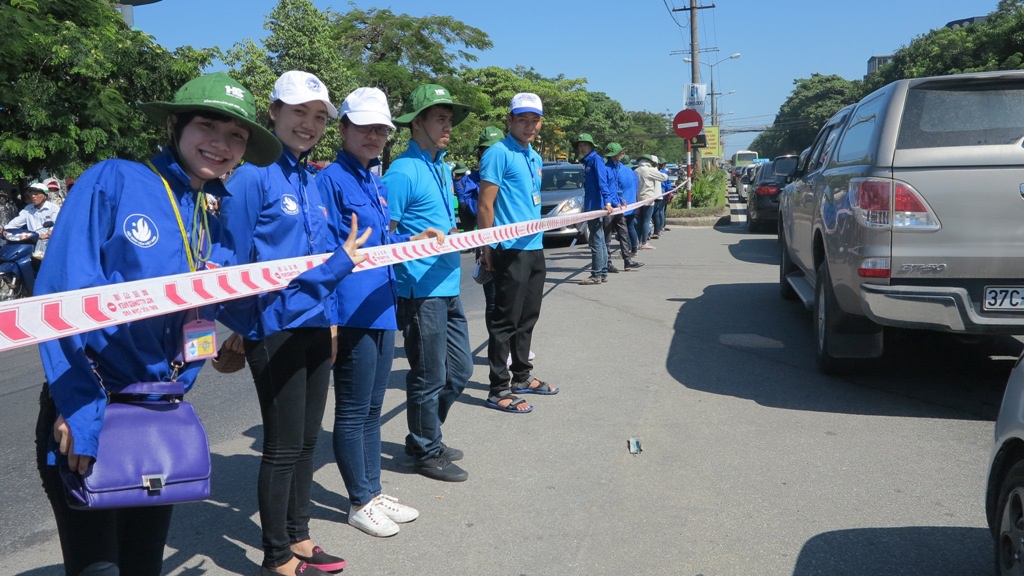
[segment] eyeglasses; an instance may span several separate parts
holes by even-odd
[[[385,125],[365,125],[351,124],[359,134],[367,135],[372,132],[380,136],[389,137],[393,130],[389,127]]]

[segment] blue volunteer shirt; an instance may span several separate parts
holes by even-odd
[[[186,229],[190,234],[198,195],[190,186],[190,179],[168,150],[151,159],[160,176],[145,164],[123,160],[105,160],[82,173],[60,212],[61,226],[54,228],[35,288],[36,296],[190,272],[185,246],[174,210],[176,204]],[[171,380],[174,369],[170,362],[179,355],[185,322],[196,318],[213,319],[215,306],[144,319],[39,344],[42,366],[58,411],[69,422],[77,454],[94,457],[107,401],[94,373],[92,360],[106,390],[116,392],[131,383]],[[203,253],[209,260],[208,266],[233,264],[233,249],[215,217],[209,217],[209,236],[203,244]],[[144,310],[154,294],[144,290],[121,293],[110,304],[125,310]],[[190,389],[203,363],[199,361],[183,364],[176,379]],[[205,192],[218,196],[225,193],[219,179],[206,183]],[[51,441],[49,463],[57,463],[57,447]],[[172,190],[174,205],[166,192],[161,174]]]
[[[602,158],[597,154],[596,150],[591,150],[581,161],[584,166],[584,211],[603,210],[606,204],[618,205],[615,189],[610,183],[608,171]]]
[[[373,230],[362,248],[367,248],[408,241],[410,234],[390,233],[391,213],[388,204],[388,190],[379,177],[342,149],[336,159],[317,176],[316,181],[321,196],[327,205],[328,225],[332,235],[342,241],[347,238],[351,228],[353,214],[357,215],[359,234],[369,226]],[[347,277],[339,284],[335,293],[336,307],[333,323],[352,328],[397,330],[395,307],[397,294],[397,279],[392,265],[364,270]],[[368,168],[380,165],[375,159]]]
[[[444,162],[444,151],[439,152],[434,159],[414,141],[410,140],[406,151],[396,158],[382,179],[389,192],[389,204],[392,222],[396,224],[396,233],[412,235],[431,227],[447,232],[456,228],[454,209],[455,200],[449,167]],[[461,270],[460,254],[456,251],[402,263],[395,265],[398,287],[398,296],[408,298],[445,297],[457,296],[460,292]]]
[[[542,159],[529,143],[524,147],[510,135],[486,150],[481,161],[481,181],[496,184],[499,188],[494,203],[494,226],[498,226],[541,219],[540,191],[542,176]],[[543,233],[540,232],[499,243],[503,249],[534,250],[543,249]]]
[[[639,183],[639,178],[631,167],[625,165],[621,165],[618,171],[619,188],[627,205],[637,202]],[[625,215],[631,215],[636,212],[636,207],[624,212]]]
[[[327,211],[312,176],[301,161],[286,149],[276,162],[266,167],[244,164],[235,171],[227,183],[230,195],[221,201],[220,214],[237,250],[238,264],[244,264],[326,253],[335,250],[339,244],[330,233],[327,222]],[[297,289],[271,292],[225,304],[218,318],[227,326],[248,340],[261,340],[272,334],[286,329],[327,327],[331,325],[334,301],[331,296],[339,280],[329,267],[319,266],[296,278]]]
[[[667,193],[671,191],[674,187],[672,182],[670,178],[661,183],[663,193]],[[664,174],[669,175],[669,171],[666,169],[661,169],[658,171]]]
[[[454,181],[454,188],[456,196],[460,203],[464,204],[473,214],[477,214],[477,210],[480,178],[479,171],[474,171]]]

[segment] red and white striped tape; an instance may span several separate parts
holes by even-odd
[[[0,303],[0,352],[107,327],[281,289],[299,274],[324,262],[330,254],[316,255],[212,269],[58,293]],[[575,224],[606,215],[605,211],[600,210],[565,216],[558,216],[446,236],[444,244],[428,239],[359,250],[367,259],[355,268],[355,272],[452,252],[461,251]],[[650,203],[652,199],[617,209],[612,213],[620,213]]]

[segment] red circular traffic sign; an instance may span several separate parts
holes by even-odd
[[[680,137],[684,139],[689,139],[697,136],[701,131],[703,127],[703,120],[702,116],[697,110],[691,109],[685,109],[676,114],[673,120],[672,127],[674,132]]]

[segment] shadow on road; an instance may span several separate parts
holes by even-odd
[[[887,354],[881,359],[862,362],[856,371],[839,378],[819,374],[814,363],[814,345],[811,314],[796,302],[780,300],[775,283],[708,285],[701,296],[684,301],[678,311],[666,366],[673,378],[689,388],[752,400],[762,405],[790,409],[856,414],[995,420],[1010,369],[1021,350],[1020,342],[1012,338],[994,338],[975,343],[962,342],[951,335],[926,332],[895,332],[887,336]],[[882,403],[874,392],[882,392],[888,395]]]
[[[989,533],[981,528],[917,526],[919,527],[854,529],[828,532],[814,537],[805,544],[800,552],[793,572],[793,576],[890,575],[913,576],[991,574],[993,569],[993,544]]]

